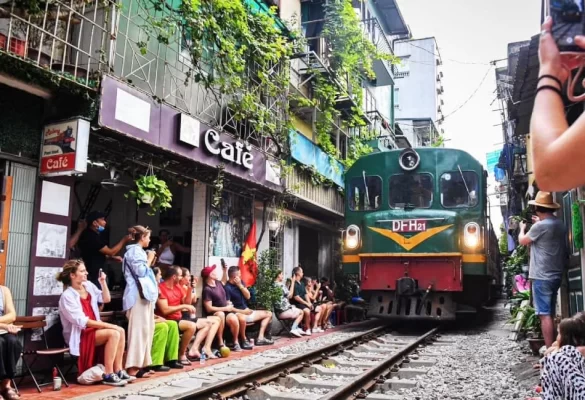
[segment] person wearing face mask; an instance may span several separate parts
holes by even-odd
[[[117,255],[132,238],[130,234],[123,237],[114,247],[110,248],[106,240],[102,234],[106,226],[105,214],[98,211],[93,211],[86,217],[87,227],[80,236],[77,244],[78,248],[87,270],[88,274],[88,280],[99,286],[98,276],[100,270],[106,270],[105,266],[107,257],[118,262],[122,262],[122,258]]]

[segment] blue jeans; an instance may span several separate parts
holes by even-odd
[[[555,315],[557,294],[561,284],[561,279],[547,280],[532,280],[532,292],[536,314],[539,315],[548,315],[553,316]]]

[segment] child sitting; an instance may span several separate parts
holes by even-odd
[[[585,321],[579,316],[564,319],[559,325],[558,346],[558,350],[541,359],[541,383],[543,390],[543,400],[564,399],[580,399],[585,398],[585,359],[577,347],[585,346]]]

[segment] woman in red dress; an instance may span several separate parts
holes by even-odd
[[[68,344],[72,355],[78,357],[78,369],[80,374],[102,361],[105,368],[103,379],[104,384],[115,386],[123,386],[132,379],[122,368],[122,361],[125,345],[125,332],[121,327],[100,321],[98,303],[109,303],[111,299],[107,285],[105,281],[106,275],[100,271],[99,281],[101,290],[96,287],[93,283],[87,280],[87,270],[82,260],[71,260],[66,263],[57,279],[63,283],[65,289],[59,301],[59,313],[65,340]]]

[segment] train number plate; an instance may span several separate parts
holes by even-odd
[[[418,219],[413,219],[409,220],[392,220],[392,231],[397,232],[419,232],[426,231],[426,225],[427,221]]]

